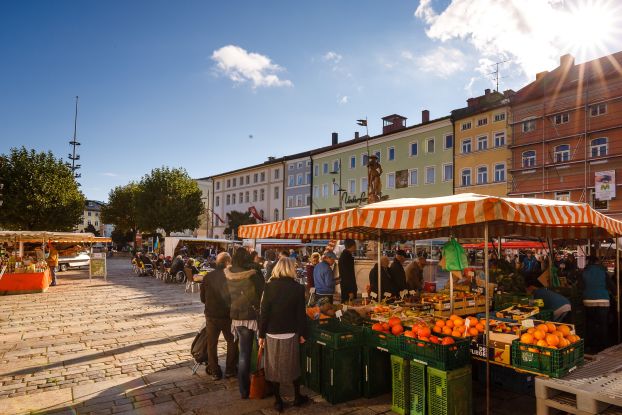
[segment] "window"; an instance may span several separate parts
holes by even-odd
[[[353,169],[356,167],[356,158],[355,156],[351,156],[350,159],[350,168]]]
[[[409,186],[417,186],[418,184],[418,169],[413,169],[409,170]]]
[[[464,122],[463,124],[462,122],[461,129],[463,131],[471,128],[471,122]]]
[[[318,198],[319,196],[319,185],[318,187],[317,185],[313,187],[313,194],[314,198]]]
[[[480,118],[482,119],[478,119],[477,123],[478,127],[484,126],[488,124],[488,122],[487,118]]]
[[[250,184],[250,175],[247,175],[246,178],[246,183],[247,185]]]
[[[465,154],[470,153],[471,151],[471,139],[469,138],[462,140],[462,153]]]
[[[340,168],[339,164],[340,164],[338,160],[334,160],[336,161],[333,161],[333,170],[331,171],[336,172],[340,171],[339,170],[339,166]]]
[[[245,203],[249,203],[249,193],[247,190],[245,193],[245,198],[244,196]]]
[[[258,200],[263,201],[264,201],[265,197],[265,189],[260,189],[260,199]]]
[[[328,196],[328,184],[323,184],[322,189],[322,196],[325,198],[329,197]]]
[[[376,151],[375,150],[374,155],[376,155],[378,163],[379,162],[381,161],[381,153],[380,151]]]
[[[418,143],[416,142],[412,142],[414,143],[410,143],[410,156],[417,156],[418,154]]]
[[[274,179],[277,180],[279,179],[279,174],[280,176],[279,171],[280,173],[279,169],[275,169],[277,170],[274,170]]]
[[[609,201],[605,200],[600,200],[596,199],[594,189],[592,189],[591,192],[591,196],[590,198],[592,207],[597,210],[608,210],[609,208]]]
[[[532,167],[536,165],[536,151],[532,150],[530,150],[522,153],[522,167]]]
[[[428,166],[430,167],[426,167],[426,184],[434,184],[435,182],[435,167],[433,166]]]
[[[294,164],[289,164],[288,167],[289,170],[293,170],[295,166]]]
[[[304,166],[303,165],[302,161],[301,161],[297,163],[297,168],[300,169]]]
[[[287,201],[287,207],[290,208],[294,207],[294,200],[293,196],[288,196]]]
[[[553,117],[553,120],[555,124],[560,125],[558,124],[568,123],[569,119],[569,113],[565,113],[561,114],[558,114]]]
[[[496,132],[494,135],[495,148],[496,147],[500,147],[505,146],[505,132],[501,131],[503,132]]]
[[[216,190],[220,190],[220,183],[218,180],[216,183]]]
[[[488,141],[487,140],[487,136],[481,136],[477,138],[477,142],[478,150],[486,150],[487,148]]]
[[[230,195],[226,195],[226,205],[230,205],[231,198]]]
[[[333,181],[333,187],[332,185],[333,191],[333,196],[337,195],[339,190],[339,184]]]
[[[323,163],[323,174],[328,174],[328,163]]]
[[[232,204],[236,204],[236,194],[232,194],[231,197]]]
[[[295,180],[294,175],[289,175],[288,178],[288,184],[291,188],[292,187],[295,185]]]
[[[87,223],[87,225],[92,225],[92,224],[91,220],[88,220]]]
[[[503,182],[506,180],[505,177],[505,164],[501,163],[497,164],[495,164],[494,171],[495,178],[495,182]]]
[[[311,173],[309,172],[307,173],[306,174],[306,183],[304,184],[310,184],[311,182]]]
[[[279,187],[275,187],[274,190],[274,199],[279,199],[279,189],[280,189]]]
[[[608,142],[607,144],[608,139],[604,137],[602,137],[591,140],[590,144],[591,150],[591,156],[594,157],[606,156],[608,151]]]
[[[265,220],[264,211],[262,208],[260,211],[260,217],[263,219],[261,220]]]
[[[229,188],[231,187],[231,180],[229,179],[227,179],[226,183],[226,187]]]
[[[232,187],[236,187],[237,178],[233,178],[232,181]]]
[[[361,181],[361,192],[367,192],[368,188],[368,179],[366,178],[362,178]]]
[[[368,156],[367,154],[363,154],[362,157],[362,163],[361,161],[362,166],[367,166],[368,162]]]
[[[215,206],[218,207],[220,206],[220,196],[216,196],[215,201]]]
[[[599,116],[607,113],[607,104],[603,103],[600,104],[596,104],[590,107],[590,115],[594,117],[595,116]]]
[[[95,216],[98,217],[99,215],[99,213],[97,212],[95,212]]]
[[[311,160],[307,160],[306,163],[306,167],[310,167],[311,165]]]
[[[89,211],[87,213],[88,216],[91,216],[91,213],[93,212]]]
[[[311,198],[309,194],[308,194],[306,195],[305,196],[305,206],[310,206],[311,202]]]
[[[388,173],[387,176],[387,187],[388,189],[392,189],[395,188],[395,173]]]
[[[239,203],[243,203],[244,201],[244,196],[243,192],[240,192],[239,195]]]
[[[470,168],[466,168],[462,170],[461,175],[461,186],[465,187],[466,186],[470,186],[471,184],[471,170]]]
[[[449,181],[453,180],[453,164],[444,164],[443,167],[443,181]]]
[[[356,192],[356,180],[352,179],[350,180],[349,181],[348,192],[351,194],[355,194]]]
[[[259,191],[255,190],[253,192],[253,202],[256,202],[258,199],[258,192]]]
[[[506,114],[504,113],[494,114],[494,122],[497,122],[504,121],[506,117]]]
[[[426,142],[426,149],[427,153],[434,153],[435,149],[435,142],[434,138],[428,138]]]
[[[486,184],[488,181],[488,177],[487,172],[488,174],[487,167],[485,166],[481,166],[477,168],[477,184]]]
[[[570,192],[566,191],[564,192],[555,192],[554,198],[558,201],[570,201]]]
[[[299,174],[301,173],[297,174],[296,179],[296,183],[297,185],[301,185],[305,184],[303,182],[303,174]]]
[[[564,145],[559,145],[555,147],[554,152],[554,161],[557,163],[566,162],[570,160],[570,146],[566,144],[562,144]]]
[[[528,120],[522,122],[522,132],[525,133],[535,131],[536,127],[536,120]]]
[[[319,176],[319,165],[315,165],[314,168],[314,175],[315,177]]]
[[[388,147],[388,160],[390,161],[395,160],[395,149],[394,147],[390,147],[389,149]]]
[[[274,221],[279,221],[279,211],[278,209],[274,209]]]
[[[302,195],[297,195],[296,198],[296,207],[298,207],[302,206],[302,199],[303,201]]]
[[[261,182],[265,181],[265,172],[261,172],[260,175],[260,180]]]
[[[255,173],[253,179],[253,183],[257,183],[258,181],[258,177],[259,177],[258,173]]]
[[[95,226],[99,226],[99,225],[98,221],[95,221]]]
[[[449,134],[444,136],[444,149],[448,149],[453,148],[453,144],[454,140],[453,134]]]

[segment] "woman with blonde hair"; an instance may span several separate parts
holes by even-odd
[[[305,342],[307,336],[307,329],[305,308],[304,287],[296,281],[296,261],[290,258],[281,258],[274,267],[270,281],[266,285],[261,302],[258,328],[259,346],[264,349],[265,363],[265,378],[272,384],[275,397],[275,409],[279,412],[283,411],[283,401],[280,394],[280,384],[284,382],[293,382],[295,391],[294,406],[300,406],[308,402],[309,398],[300,393],[300,372],[299,345]]]

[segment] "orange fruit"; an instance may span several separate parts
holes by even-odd
[[[546,337],[546,333],[540,330],[535,330],[533,333],[534,338],[537,340],[542,340]]]
[[[529,333],[526,333],[521,336],[520,341],[523,343],[530,344],[534,343],[534,337],[533,335]]]
[[[547,342],[549,346],[556,346],[559,344],[560,340],[558,336],[551,334],[547,334],[546,337],[546,342]]]
[[[451,334],[451,336],[456,337],[461,337],[461,333],[458,331],[454,330]]]
[[[435,325],[432,330],[435,333],[442,333],[442,329],[444,328],[437,325]]]
[[[457,327],[464,326],[464,320],[461,318],[459,317],[453,320],[455,326]]]
[[[383,325],[380,323],[376,323],[372,325],[372,330],[377,331],[383,331]]]
[[[404,331],[403,325],[397,324],[393,326],[392,326],[391,330],[392,334],[397,335],[399,335],[403,333]],[[429,332],[429,329],[428,330]]]
[[[382,325],[383,331],[387,331],[387,333],[390,329],[390,325],[387,323],[382,323]]]
[[[534,327],[532,327],[528,329],[527,332],[527,333],[532,334],[536,331]]]
[[[569,337],[567,336],[571,335],[571,330],[569,326],[565,325],[562,325],[558,327],[558,331],[560,331],[564,336],[565,337]]]
[[[419,337],[430,337],[431,333],[431,330],[427,327],[424,327],[420,328],[418,333]]]
[[[570,345],[570,343],[567,339],[562,337],[559,342],[558,347],[561,348],[559,349],[564,348]]]
[[[453,328],[455,325],[453,320],[448,320],[447,322],[446,320],[445,327]]]
[[[404,335],[405,337],[414,338],[416,337],[413,331],[408,330],[404,332]]]
[[[444,337],[441,342],[442,345],[448,345],[456,343],[452,337]]]
[[[436,320],[435,325],[440,327],[444,327],[445,325],[445,321],[443,320]]]
[[[456,315],[452,315],[449,317],[449,321],[450,320],[454,321],[456,319],[460,318],[460,317]]]
[[[552,334],[553,334],[557,336],[561,339],[565,337],[564,336],[562,332],[557,330],[556,330],[551,333]]]
[[[468,331],[468,334],[471,336],[477,336],[479,333],[478,329],[474,327],[470,327]]]
[[[570,334],[572,335],[567,336],[569,337],[567,338],[570,343],[575,343],[579,341],[580,340],[579,336]]]
[[[475,325],[476,329],[480,332],[484,332],[485,328],[485,326],[483,324],[479,323]]]
[[[548,333],[549,330],[547,325],[545,324],[541,324],[537,326],[536,329],[545,332],[543,333]]]
[[[442,333],[446,335],[451,335],[453,330],[451,330],[453,329],[447,326],[446,326],[442,328]]]
[[[539,346],[544,347],[548,347],[548,343],[544,340],[541,339],[537,341],[536,345]]]
[[[548,323],[545,323],[548,328],[548,331],[551,333],[557,330],[557,328],[555,324],[551,322],[546,322]]]
[[[388,319],[388,323],[390,327],[392,327],[396,325],[400,325],[401,324],[401,320],[399,317],[393,316]]]
[[[480,324],[482,324],[485,328],[486,324],[486,319],[482,319],[480,320]]]
[[[466,329],[466,327],[464,326],[458,326],[460,327],[455,327],[454,330],[455,331],[459,332],[462,336],[465,333]]]

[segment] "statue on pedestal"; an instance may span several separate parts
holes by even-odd
[[[368,169],[368,204],[374,203],[380,201],[382,193],[381,190],[382,190],[381,179],[380,177],[383,172],[380,164],[376,155],[370,155],[369,158],[367,167]]]

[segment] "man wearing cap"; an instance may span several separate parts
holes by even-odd
[[[334,252],[328,251],[323,254],[322,261],[315,266],[313,273],[314,284],[316,291],[316,297],[320,298],[325,297],[331,304],[333,301],[333,296],[335,292],[335,281],[333,267],[337,258]]]
[[[396,293],[397,294],[403,290],[407,289],[405,271],[403,265],[406,258],[406,252],[400,249],[396,251],[395,257],[389,269],[389,273],[391,277],[393,287]]]
[[[341,289],[341,301],[344,303],[357,297],[357,288],[354,264],[354,257],[353,255],[356,250],[356,244],[354,240],[350,239],[346,239],[344,242],[345,249],[341,254],[338,262],[339,274],[341,281],[340,285]]]

